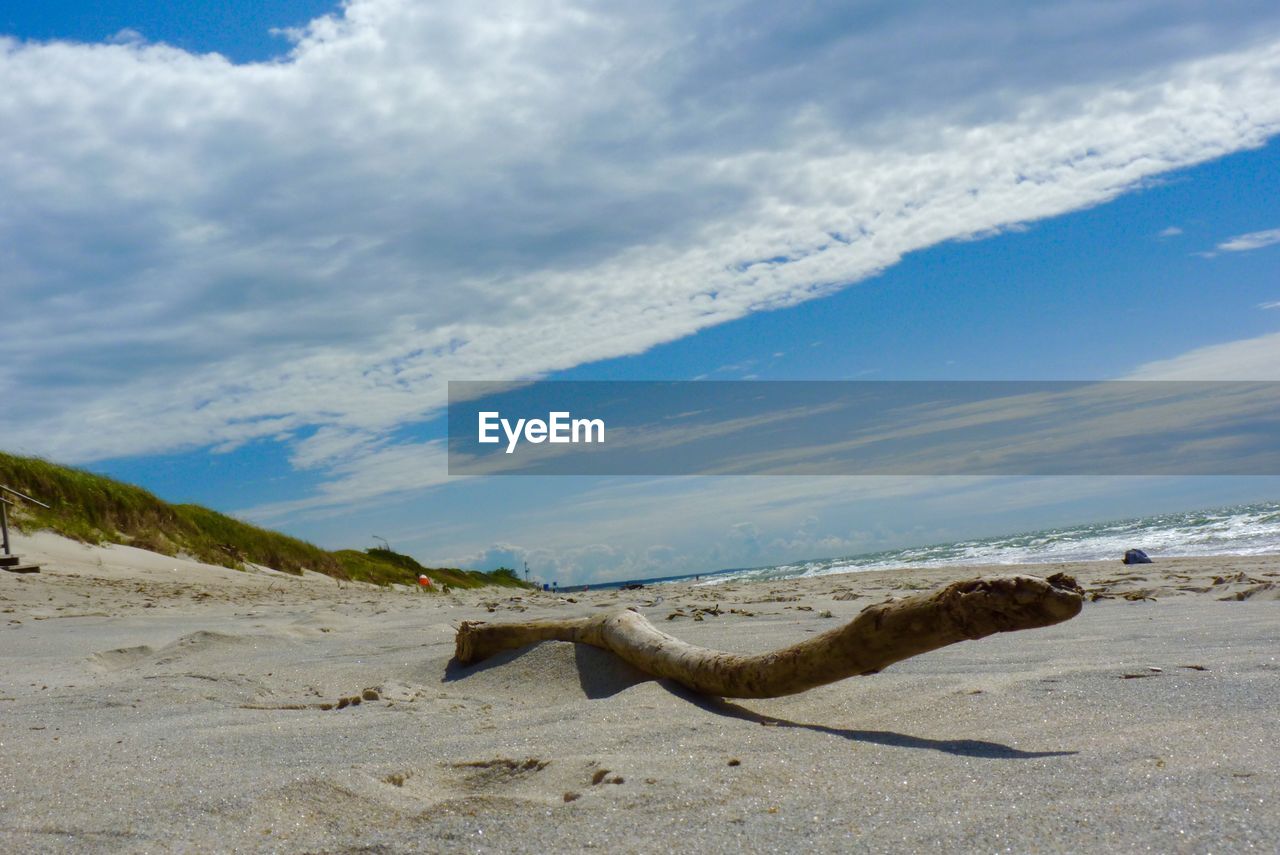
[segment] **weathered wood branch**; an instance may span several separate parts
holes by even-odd
[[[1071,577],[1059,574],[1046,579],[1022,575],[992,576],[954,582],[942,588],[866,608],[848,624],[777,651],[750,656],[695,647],[657,630],[641,614],[630,610],[574,619],[553,619],[501,624],[462,622],[456,637],[456,660],[463,665],[479,662],[500,652],[547,640],[583,643],[608,650],[648,674],[672,680],[701,693],[726,697],[761,698],[792,694],[852,676],[873,674],[893,663],[964,640],[976,640],[995,633],[1049,626],[1076,616],[1082,607],[1082,592]]]

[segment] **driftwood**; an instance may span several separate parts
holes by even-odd
[[[1074,617],[1082,607],[1082,591],[1071,577],[1059,574],[1046,579],[1022,575],[992,576],[956,582],[942,588],[866,608],[850,623],[778,651],[747,656],[695,647],[657,630],[639,613],[629,610],[581,618],[539,620],[503,624],[469,621],[461,624],[456,635],[456,660],[463,665],[479,662],[497,653],[548,640],[582,643],[609,650],[647,674],[672,680],[698,692],[724,697],[761,698],[792,694],[852,676],[873,674],[893,663],[964,640],[978,639],[995,633],[1048,626]]]

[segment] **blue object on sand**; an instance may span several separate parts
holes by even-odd
[[[1142,549],[1129,549],[1124,553],[1123,563],[1127,565],[1134,564],[1148,564],[1153,563],[1151,558]]]

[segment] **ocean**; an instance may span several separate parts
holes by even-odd
[[[740,580],[776,580],[898,568],[983,564],[1027,564],[1120,559],[1128,548],[1141,548],[1157,561],[1163,557],[1280,553],[1280,501],[1159,515],[900,549],[746,569],[727,570],[701,576],[705,585]]]

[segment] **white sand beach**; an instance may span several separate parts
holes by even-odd
[[[3,851],[555,852],[1040,851],[1274,851],[1280,843],[1280,749],[1275,720],[1280,677],[1280,556],[1173,559],[1131,568],[1118,562],[877,572],[782,582],[676,585],[565,595],[489,589],[444,595],[203,565],[123,547],[91,547],[39,533],[17,538],[16,550],[44,566],[39,575],[0,574],[0,844]],[[580,615],[632,605],[670,634],[709,647],[752,652],[784,646],[854,616],[866,605],[958,578],[1016,570],[1037,575],[1070,572],[1091,595],[1081,615],[1060,625],[954,645],[865,676],[779,699],[734,702],[705,698],[645,676],[604,652],[553,641],[463,669],[450,662],[458,622]]]

